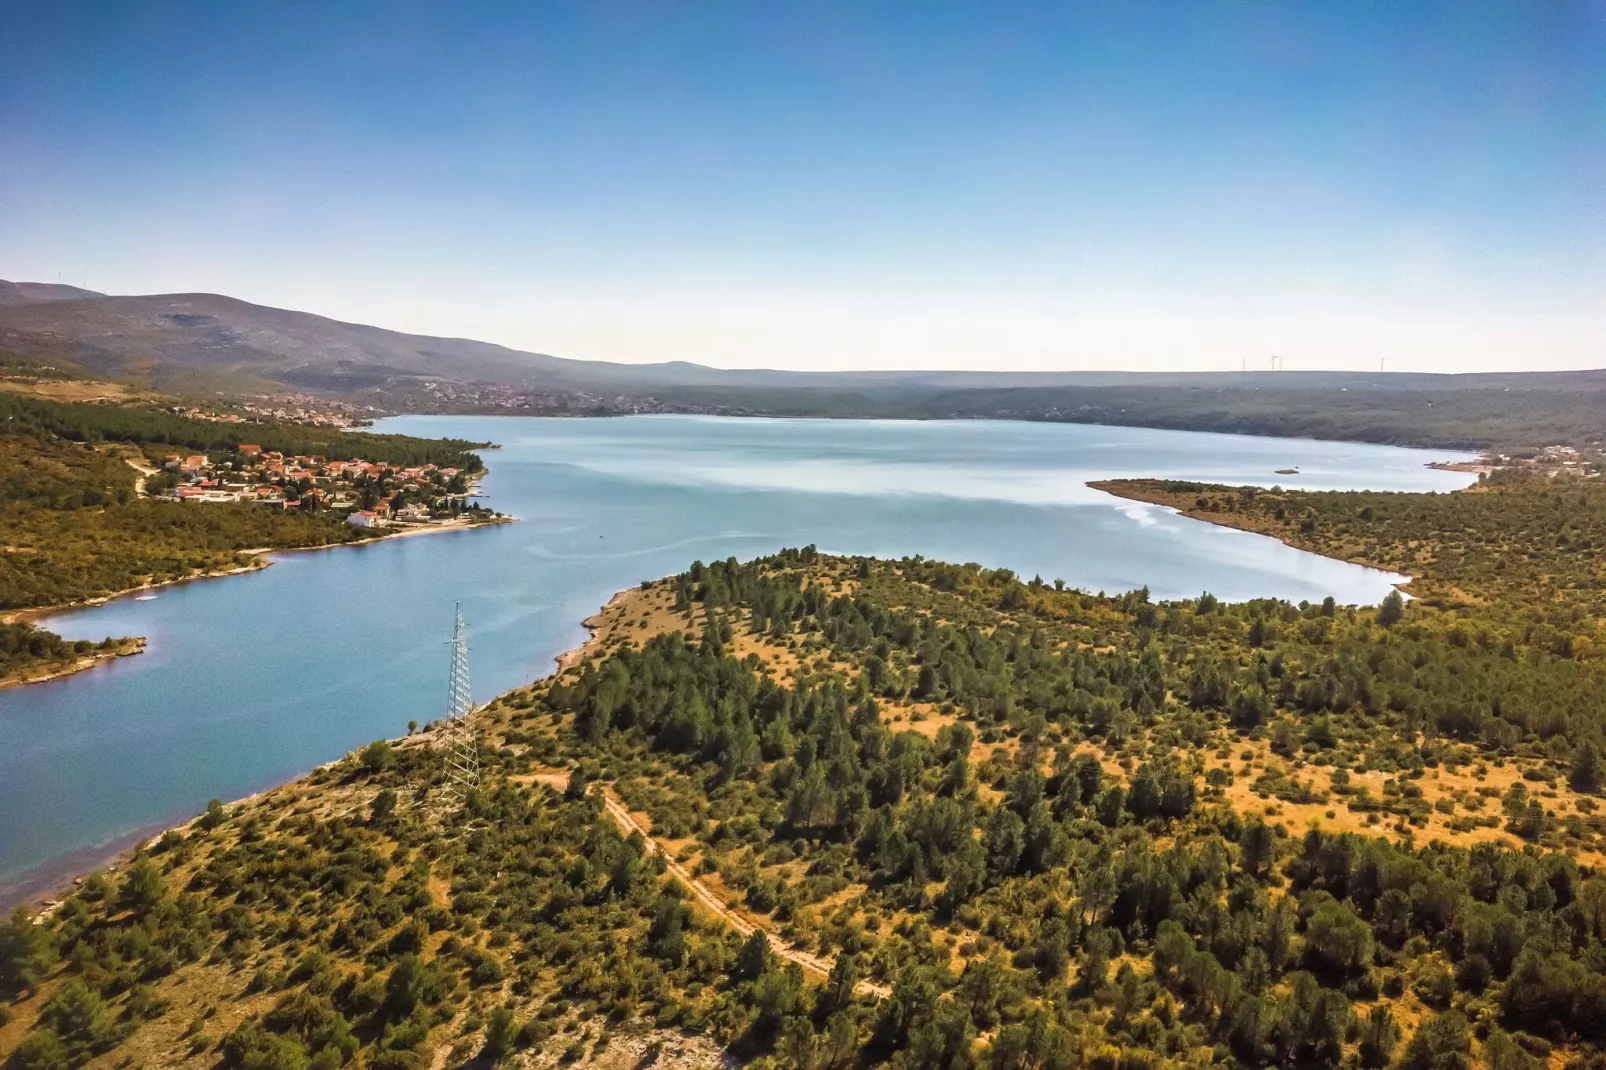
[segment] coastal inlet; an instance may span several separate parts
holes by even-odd
[[[458,600],[467,616],[477,692],[489,696],[548,674],[554,656],[584,639],[581,622],[620,589],[684,569],[691,561],[749,557],[808,542],[834,552],[981,562],[1099,592],[1148,586],[1156,598],[1195,596],[1204,588],[1227,600],[1261,597],[1376,603],[1399,577],[1296,551],[1267,538],[1218,528],[1087,488],[1090,479],[1147,476],[1304,487],[1451,490],[1476,477],[1426,468],[1426,462],[1468,458],[1378,446],[1058,424],[728,420],[690,416],[576,420],[481,417],[407,417],[383,421],[374,430],[498,442],[481,500],[522,522],[417,539],[388,540],[322,552],[273,555],[273,567],[240,576],[163,588],[152,601],[124,599],[40,622],[70,639],[145,635],[147,651],[60,680],[0,692],[0,900],[82,869],[120,842],[199,812],[210,798],[236,798],[286,780],[369,741],[442,716],[448,651],[441,640]]]

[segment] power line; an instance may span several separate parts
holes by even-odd
[[[449,684],[448,715],[441,729],[446,771],[440,802],[443,811],[461,809],[470,794],[478,789],[480,778],[480,765],[477,739],[469,718],[473,705],[468,672],[466,630],[459,602],[455,614]]]

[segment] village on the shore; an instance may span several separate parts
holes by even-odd
[[[267,509],[346,512],[346,521],[356,527],[371,528],[424,523],[489,513],[468,500],[477,489],[465,470],[428,464],[403,467],[359,459],[338,460],[316,455],[288,455],[253,444],[242,444],[230,451],[208,454],[170,454],[161,459],[161,468],[146,478],[145,489],[149,495],[187,503],[247,503]]]

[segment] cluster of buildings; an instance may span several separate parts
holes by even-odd
[[[380,411],[372,406],[364,407],[305,394],[265,395],[229,404],[226,410],[175,407],[171,411],[188,418],[220,423],[240,423],[273,420],[344,428],[368,424]]]
[[[389,408],[400,411],[459,412],[500,412],[555,416],[591,416],[696,411],[695,407],[674,406],[650,396],[602,394],[583,390],[555,390],[526,383],[510,384],[476,382],[427,381],[390,388],[384,399]]]
[[[1566,467],[1580,467],[1589,465],[1591,458],[1582,451],[1570,446],[1562,445],[1550,445],[1539,450],[1534,462],[1543,465],[1558,465]]]
[[[460,469],[432,464],[404,467],[359,459],[339,460],[269,451],[256,444],[243,444],[217,462],[203,454],[166,456],[161,474],[146,483],[153,494],[187,502],[242,502],[273,509],[348,509],[347,522],[360,527],[380,527],[393,522],[418,523],[460,511],[471,488],[467,474]]]

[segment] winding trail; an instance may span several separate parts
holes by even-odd
[[[761,930],[776,955],[822,977],[828,976],[834,964],[834,957],[824,958],[799,950],[785,942],[778,934],[745,918],[730,907],[665,851],[608,787],[602,785],[600,789],[606,812],[626,835],[637,833],[642,836],[649,853],[663,856],[668,872],[690,889],[700,904],[745,937]],[[862,979],[856,986],[856,993],[881,998],[890,997],[890,987]],[[535,781],[562,791],[567,787],[568,775],[563,773],[534,774]]]
[[[134,485],[134,493],[137,498],[145,496],[146,481],[148,477],[158,474],[159,470],[139,463],[133,459],[125,456],[124,461],[139,474],[136,478]]]

